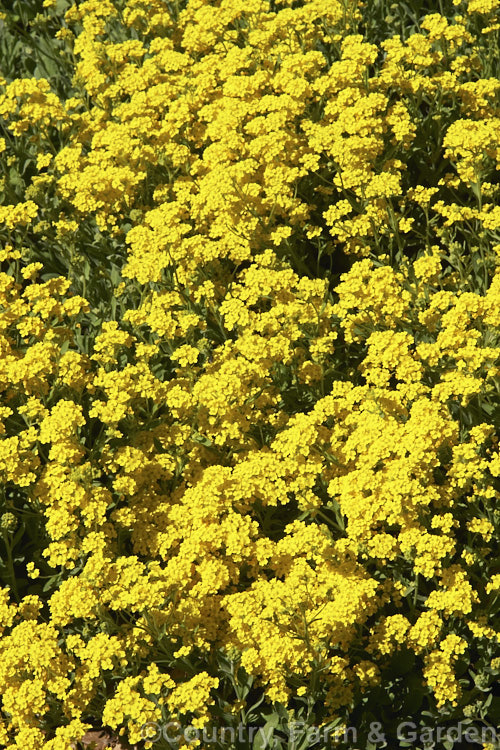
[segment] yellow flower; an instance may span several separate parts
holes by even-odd
[[[27,571],[30,578],[35,579],[40,575],[40,571],[36,568],[33,562],[28,562],[26,566]]]

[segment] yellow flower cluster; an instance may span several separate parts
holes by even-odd
[[[59,22],[57,42],[73,62],[68,96],[43,77],[0,81],[0,116],[6,124],[0,154],[11,196],[0,208],[0,475],[5,491],[0,500],[7,575],[0,596],[0,744],[8,750],[60,750],[79,740],[93,723],[108,725],[136,744],[146,723],[182,719],[201,729],[218,715],[220,695],[243,707],[240,691],[226,698],[241,669],[268,701],[295,706],[316,690],[329,718],[347,717],[361,697],[384,685],[384,674],[400,653],[410,653],[436,709],[456,707],[464,691],[456,670],[467,649],[498,654],[498,567],[485,577],[485,561],[498,556],[500,336],[500,224],[495,173],[500,163],[499,84],[479,54],[491,36],[482,33],[498,2],[470,0],[462,14],[429,13],[405,40],[396,35],[376,44],[362,34],[365,5],[357,0],[147,2],[140,0],[85,0],[62,14],[52,2],[42,4],[47,18]],[[22,148],[31,154],[29,170],[18,162]],[[425,164],[419,158],[423,143],[433,146]],[[238,663],[229,678],[222,660]]]

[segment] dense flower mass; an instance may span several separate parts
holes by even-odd
[[[67,750],[90,729],[104,726],[140,748],[170,747],[167,736],[153,741],[144,728],[175,722],[198,730],[198,739],[179,744],[216,748],[200,732],[211,727],[267,727],[271,748],[291,748],[291,727],[355,727],[359,747],[374,748],[367,739],[373,721],[381,723],[390,748],[399,748],[398,724],[453,726],[464,719],[478,731],[500,725],[500,505],[500,182],[500,1],[450,0],[389,5],[385,0],[66,0],[0,2],[0,746],[10,750]]]

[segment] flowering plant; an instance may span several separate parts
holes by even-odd
[[[385,0],[123,0],[0,0],[0,629],[0,746],[12,750],[58,750],[79,744],[87,730],[104,726],[142,748],[171,746],[167,735],[153,739],[147,728],[173,722],[192,727],[261,727],[244,747],[307,747],[310,728],[338,729],[337,747],[350,747],[341,729],[353,725],[364,748],[377,747],[371,727],[379,723],[391,747],[405,746],[397,727],[410,722],[419,743],[429,725],[492,728],[499,724],[500,498],[500,215],[499,0],[463,0],[390,4]],[[212,742],[180,736],[179,745],[228,747],[217,732]]]

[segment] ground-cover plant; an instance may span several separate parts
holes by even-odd
[[[140,747],[301,748],[500,747],[500,675],[499,436],[500,413],[499,0],[388,3],[383,0],[216,0],[87,0],[76,5],[60,0],[0,2],[0,418],[0,746],[13,750],[62,750],[102,725]]]

